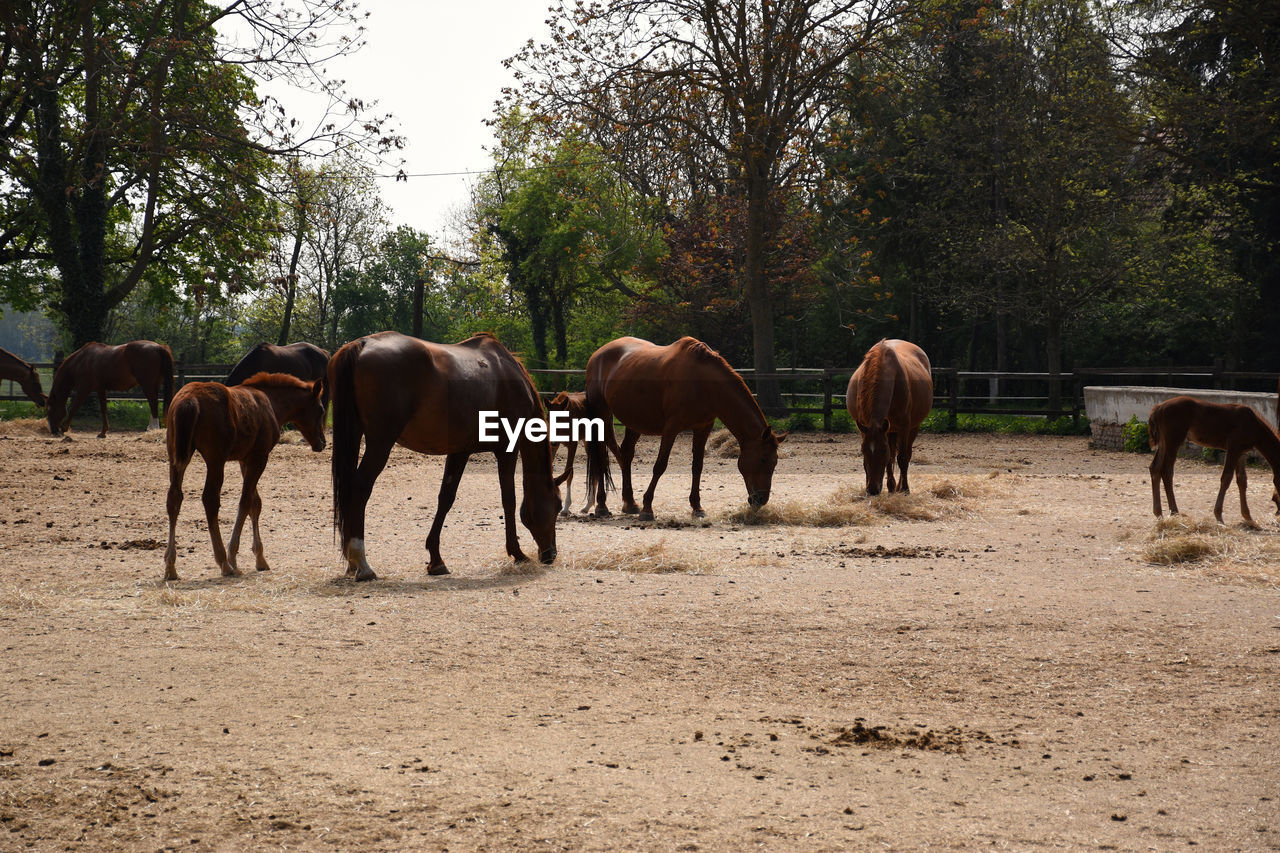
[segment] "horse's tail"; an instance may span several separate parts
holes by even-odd
[[[162,348],[162,383],[164,407],[164,413],[167,414],[173,402],[174,388],[174,359],[171,351],[167,346]]]
[[[333,357],[328,364],[327,386],[331,395],[333,432],[331,463],[333,490],[333,513],[335,529],[341,534],[344,520],[344,512],[353,488],[356,475],[359,446],[363,435],[363,425],[357,403],[355,389],[355,372],[356,362],[364,347],[364,339],[344,345]]]
[[[585,447],[588,502],[594,499],[602,482],[606,491],[613,491],[615,487],[610,468],[608,451],[605,436],[595,437],[589,424],[586,430]],[[588,388],[585,408],[587,417],[600,417],[603,423],[603,430],[612,430],[612,414],[603,399],[597,399]]]
[[[200,407],[198,399],[192,396],[187,396],[178,403],[177,408],[166,407],[166,418],[168,423],[167,444],[170,464],[184,466],[190,462],[195,452],[195,439]]]
[[[1153,450],[1159,447],[1160,441],[1159,433],[1160,429],[1159,423],[1161,419],[1160,407],[1158,405],[1152,408],[1147,421],[1148,441],[1149,447]]]

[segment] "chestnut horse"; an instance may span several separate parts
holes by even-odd
[[[516,448],[510,449],[501,428],[497,442],[481,440],[480,413],[493,412],[514,426],[518,419],[543,419],[541,399],[525,367],[490,334],[481,334],[454,345],[436,344],[388,331],[360,338],[341,347],[329,363],[328,379],[333,409],[333,445],[332,466],[334,517],[349,575],[359,581],[377,579],[367,560],[364,541],[366,509],[374,484],[396,443],[421,454],[446,455],[435,516],[425,544],[429,554],[428,575],[448,573],[439,549],[440,533],[471,454],[492,451],[497,461],[508,554],[519,562],[527,561],[517,538],[514,476],[518,453],[523,469],[523,497],[519,519],[534,536],[542,562],[551,563],[556,557],[555,524],[560,505],[553,478],[549,444],[529,439],[522,432]],[[362,437],[366,448],[356,464]]]
[[[38,373],[33,365],[4,349],[0,349],[0,380],[6,379],[18,382],[23,391],[37,406],[45,407],[47,402]]]
[[[591,356],[586,369],[587,415],[605,420],[605,442],[587,441],[588,494],[596,493],[596,516],[610,515],[605,503],[606,489],[612,486],[605,446],[617,456],[622,473],[622,512],[640,514],[640,519],[653,519],[652,503],[658,481],[666,469],[675,437],[688,429],[693,431],[692,484],[689,499],[693,516],[705,516],[700,500],[700,481],[707,439],[717,417],[736,438],[740,448],[738,467],[747,489],[749,505],[757,509],[768,501],[780,443],[788,434],[774,434],[746,383],[719,354],[702,342],[687,336],[665,347],[632,337],[623,337],[604,345]],[[640,508],[635,504],[632,487],[631,464],[640,435],[661,435],[657,460]],[[622,443],[619,447],[612,426],[614,416],[626,427]]]
[[[246,516],[252,521],[253,548],[258,572],[268,570],[259,530],[259,518],[262,506],[257,485],[284,424],[292,421],[317,453],[325,448],[324,421],[326,413],[321,403],[322,384],[319,380],[308,383],[287,374],[260,373],[235,388],[212,382],[191,382],[181,387],[166,413],[170,484],[167,499],[169,537],[165,557],[165,580],[176,580],[176,524],[183,498],[182,484],[187,467],[198,450],[206,464],[207,472],[202,498],[216,562],[224,576],[239,576],[236,561],[241,533]],[[225,462],[239,461],[243,480],[237,516],[228,547],[224,549],[218,517]]]
[[[1247,485],[1245,453],[1252,448],[1258,449],[1272,467],[1274,488],[1272,498],[1280,515],[1280,438],[1253,409],[1245,405],[1211,403],[1182,394],[1153,406],[1148,418],[1149,445],[1156,451],[1150,466],[1154,515],[1162,517],[1159,483],[1163,482],[1171,514],[1178,514],[1173,490],[1172,477],[1178,450],[1187,437],[1201,446],[1225,450],[1226,455],[1214,512],[1216,520],[1221,523],[1226,492],[1234,476],[1239,490],[1242,517],[1247,525],[1254,526],[1247,503],[1246,492]]]
[[[933,388],[930,363],[926,354],[915,344],[902,340],[882,340],[871,347],[849,381],[845,405],[862,435],[861,449],[866,477],[866,490],[869,495],[879,495],[886,480],[889,492],[909,492],[908,471],[913,445],[921,424],[932,408]],[[900,476],[895,483],[892,463],[896,457]]]
[[[553,480],[558,488],[562,483],[565,487],[561,515],[567,516],[571,514],[572,492],[572,484],[574,476],[574,463],[579,441],[572,440],[567,442],[553,443],[553,457],[561,443],[567,448],[566,461],[564,471]],[[560,391],[547,404],[548,411],[567,411],[572,421],[587,418],[585,392],[574,392]],[[591,507],[591,491],[587,489],[586,502],[579,512],[585,513]]]
[[[58,435],[67,428],[72,418],[91,393],[97,392],[101,413],[102,427],[99,437],[105,437],[108,430],[107,391],[124,391],[140,385],[150,406],[151,420],[147,429],[160,428],[158,398],[162,387],[166,413],[173,397],[173,358],[169,347],[147,340],[139,340],[116,346],[110,346],[95,342],[87,343],[67,357],[56,371],[48,398],[47,418],[51,434]],[[75,394],[68,412],[67,402]]]
[[[232,369],[223,382],[229,386],[237,385],[260,372],[285,373],[306,381],[325,380],[329,354],[326,350],[307,342],[298,342],[283,346],[262,342],[249,351]],[[321,401],[327,407],[328,397],[327,385]]]

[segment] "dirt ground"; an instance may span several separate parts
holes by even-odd
[[[1090,451],[1084,438],[926,435],[919,440],[908,511],[889,512],[862,498],[868,517],[848,526],[745,525],[731,519],[746,497],[733,458],[710,458],[702,487],[707,520],[688,518],[688,444],[683,440],[657,493],[657,521],[565,519],[558,528],[559,560],[552,567],[513,567],[505,560],[495,464],[479,456],[469,466],[442,541],[452,576],[427,577],[424,547],[443,463],[398,449],[374,491],[366,542],[379,582],[345,581],[331,526],[328,456],[296,443],[279,446],[263,479],[264,539],[273,571],[224,580],[214,567],[199,501],[204,465],[191,465],[179,533],[179,583],[161,584],[167,478],[162,434],[77,432],[65,443],[28,421],[0,429],[0,692],[0,850],[737,850],[962,849],[1256,850],[1280,848],[1280,576],[1267,470],[1251,469],[1251,503],[1261,531],[1232,530],[1232,554],[1167,568],[1143,560],[1153,529],[1145,456]],[[771,505],[824,506],[862,489],[856,436],[793,436],[778,466]],[[1176,473],[1183,510],[1208,517],[1219,469],[1182,459]],[[222,524],[228,533],[240,479],[229,470]],[[645,441],[636,480],[644,487],[657,442]],[[1233,491],[1226,506],[1229,525],[1240,519]]]

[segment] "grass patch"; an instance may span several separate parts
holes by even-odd
[[[1192,566],[1203,569],[1210,575],[1233,581],[1249,581],[1273,586],[1280,585],[1280,539],[1273,530],[1221,525],[1213,520],[1198,521],[1181,514],[1158,520],[1141,551],[1142,558],[1150,564],[1167,567],[1178,566]]]
[[[812,527],[828,527],[869,525],[885,519],[931,521],[960,514],[971,509],[971,500],[989,493],[988,477],[961,477],[936,481],[909,494],[884,492],[874,497],[867,496],[862,486],[845,486],[823,499],[806,501],[774,500],[759,509],[743,506],[726,514],[725,521],[745,525],[778,525]]]
[[[575,555],[568,561],[569,568],[593,571],[613,571],[640,574],[671,574],[678,573],[699,575],[713,573],[715,563],[700,557],[686,549],[669,548],[663,540],[636,548],[590,551]]]

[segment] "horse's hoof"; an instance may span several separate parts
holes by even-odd
[[[445,564],[441,563],[440,564],[430,565],[428,568],[428,575],[433,576],[437,576],[446,575],[450,573]]]
[[[355,581],[360,582],[369,581],[378,579],[378,577],[372,569],[358,571],[355,576]]]
[[[654,521],[654,515],[651,510],[642,510],[637,514],[637,519],[641,521]]]
[[[633,505],[627,505],[622,508],[622,513],[627,514],[639,514],[641,511],[640,507]]]
[[[611,517],[613,513],[606,508],[598,507],[591,513],[592,517],[599,518]]]
[[[256,567],[256,571],[263,572],[270,571],[270,566],[265,564]]]
[[[572,511],[568,509],[564,509],[559,513],[560,517],[565,518],[571,517],[573,515]]]
[[[175,581],[179,580],[179,576],[177,575],[176,571],[171,571],[166,573],[163,579],[166,582],[171,581]]]
[[[692,517],[697,518],[704,518],[708,515],[704,510],[700,509],[694,509],[691,513]]]

